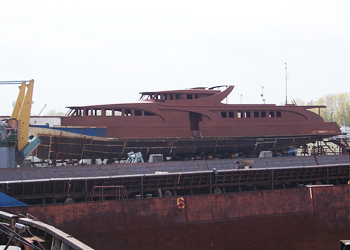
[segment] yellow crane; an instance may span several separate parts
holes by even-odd
[[[33,92],[34,84],[34,80],[33,80],[15,81],[0,81],[0,84],[20,84],[18,97],[11,116],[9,120],[13,125],[15,120],[19,121],[18,122],[18,139],[16,145],[15,145],[17,149],[18,155],[16,155],[16,162],[21,163],[26,156],[31,152],[39,145],[40,141],[38,138],[35,138],[28,143],[28,136],[30,116],[32,101]]]
[[[34,84],[34,80],[30,80],[28,84],[27,85],[27,81],[25,81],[21,82],[21,86],[19,87],[20,91],[15,105],[14,108],[11,118],[18,120],[18,143],[17,147],[19,151],[23,150],[23,149],[27,144],[29,125],[31,107]],[[25,91],[26,86],[27,87],[27,91]]]

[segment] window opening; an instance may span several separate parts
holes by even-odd
[[[261,117],[264,118],[266,117],[266,111],[262,111],[261,113]]]
[[[112,116],[113,114],[111,109],[106,109],[105,112],[105,116]]]
[[[74,115],[74,112],[73,112],[74,111],[74,109],[71,109],[66,113],[67,116],[73,116]],[[72,112],[73,112],[73,113]]]
[[[192,94],[187,94],[187,99],[193,99],[193,98]]]
[[[122,116],[122,110],[120,109],[115,109],[114,112],[114,116]]]
[[[75,114],[73,115],[78,116],[83,116],[83,110],[81,109],[76,109],[75,112]]]
[[[237,114],[237,118],[242,118],[243,116],[243,112],[238,112]]]
[[[230,111],[232,112],[229,112],[229,118],[234,118],[234,112]]]
[[[270,111],[269,114],[270,119],[271,118],[275,117],[275,115],[274,111]]]
[[[132,109],[125,109],[124,117],[125,116],[131,116],[132,115],[131,110]]]
[[[249,111],[247,112],[245,112],[245,118],[250,118],[251,116]]]
[[[144,114],[146,116],[155,116],[155,114],[145,111]]]
[[[254,118],[259,118],[259,113],[260,112],[256,111],[254,113]]]
[[[276,114],[277,117],[281,117],[281,111],[277,111]]]
[[[221,116],[224,118],[228,117],[227,116],[227,114],[224,110],[222,113],[221,111]]]
[[[140,110],[135,110],[135,116],[142,116],[142,111]]]
[[[102,114],[101,109],[94,109],[93,112],[93,116],[101,116]]]

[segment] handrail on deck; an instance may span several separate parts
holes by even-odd
[[[89,200],[89,201],[93,201],[96,196],[98,199],[98,201],[102,201],[110,199],[115,200],[127,200],[128,198],[127,192],[125,187],[120,185],[113,185],[111,186],[93,186],[90,193]]]

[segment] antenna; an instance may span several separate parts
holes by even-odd
[[[242,105],[242,100],[243,94],[241,94],[241,103]]]
[[[264,90],[264,86],[260,86],[262,87],[262,92],[261,96],[263,99],[262,100],[265,105],[265,100],[263,90]]]
[[[285,104],[287,104],[287,77],[288,79],[287,72],[287,63],[285,63],[285,67],[286,73],[285,77],[286,81],[286,100]]]

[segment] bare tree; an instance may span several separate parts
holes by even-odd
[[[338,119],[338,123],[344,126],[349,125],[350,123],[350,92],[345,92],[347,93],[342,93],[338,95],[337,104],[337,108],[336,115]]]
[[[327,95],[326,95],[323,100],[324,101],[324,105],[326,105],[326,110],[324,110],[328,113],[329,117],[329,121],[333,122],[333,116],[336,111],[337,107],[337,95],[331,94]]]
[[[346,93],[334,94],[329,94],[323,97],[319,98],[316,102],[312,100],[306,104],[307,106],[322,105],[326,106],[326,108],[320,110],[318,109],[310,109],[314,112],[320,114],[325,121],[335,122],[339,125],[350,126],[350,92],[344,92]],[[295,99],[298,100],[300,99]]]

